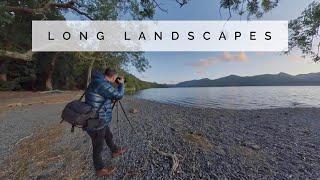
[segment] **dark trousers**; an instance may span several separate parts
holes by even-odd
[[[106,126],[106,127],[100,130],[88,132],[89,136],[91,137],[93,150],[93,161],[95,170],[99,170],[105,167],[105,165],[102,159],[102,157],[101,155],[103,148],[105,142],[113,153],[114,152],[117,150],[117,146],[114,144],[113,140],[113,136],[108,126]]]

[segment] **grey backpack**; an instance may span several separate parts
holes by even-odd
[[[82,101],[82,100],[86,93],[86,91],[85,91],[79,100],[75,100],[67,104],[63,110],[61,116],[62,119],[60,123],[62,123],[64,120],[72,125],[71,132],[74,132],[74,127],[84,128],[87,127],[88,123],[88,120],[91,119],[98,117],[98,113],[104,104],[103,102],[97,110],[96,110],[91,106]]]

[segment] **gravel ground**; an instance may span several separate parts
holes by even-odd
[[[320,111],[316,108],[295,108],[260,110],[237,110],[192,108],[158,103],[126,97],[123,103],[136,132],[132,131],[130,125],[119,112],[119,122],[117,122],[115,113],[111,126],[116,144],[131,148],[125,155],[117,159],[111,159],[107,146],[104,155],[106,164],[118,166],[116,173],[106,179],[249,179],[320,179]],[[0,178],[19,179],[55,179],[59,178],[98,179],[95,175],[92,164],[91,153],[91,142],[89,136],[80,129],[71,134],[68,123],[59,124],[59,116],[64,104],[51,104],[47,105],[35,105],[13,109],[0,113],[0,146]],[[130,113],[134,107],[138,112]]]

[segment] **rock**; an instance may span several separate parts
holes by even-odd
[[[22,105],[22,103],[11,103],[13,104],[8,104],[7,107],[21,107]]]
[[[262,148],[258,145],[250,142],[244,142],[242,145],[246,147],[248,147],[254,150],[258,150]]]
[[[249,147],[255,150],[259,150],[260,148],[260,146],[255,144],[251,144],[253,145],[249,145],[251,146]]]

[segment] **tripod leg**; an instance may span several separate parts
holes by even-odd
[[[117,112],[117,126],[118,136],[120,139],[120,134],[119,121],[119,106],[117,102],[115,102],[117,110],[116,114]]]
[[[131,123],[131,122],[128,117],[122,105],[121,101],[118,101],[123,112],[127,121],[128,121],[131,127],[134,131],[135,133],[135,130],[132,124]]]
[[[115,101],[112,106],[112,110],[113,110],[117,102],[118,101]]]
[[[117,124],[119,121],[119,108],[118,103],[115,102],[117,110]]]

